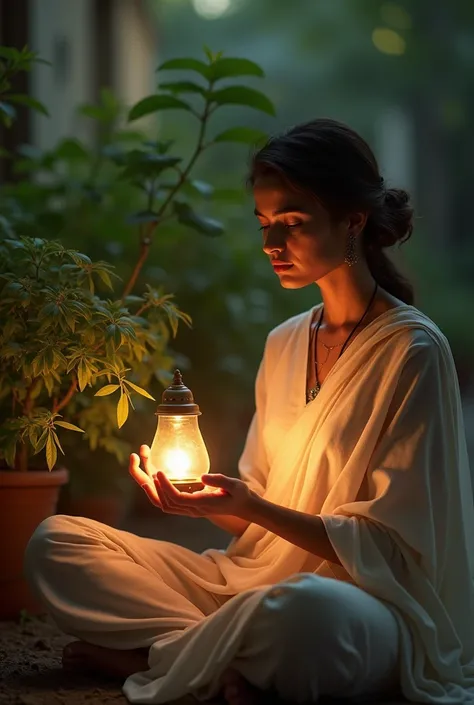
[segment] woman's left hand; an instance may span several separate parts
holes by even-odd
[[[171,483],[163,472],[158,472],[154,478],[154,482],[162,510],[167,513],[185,515],[195,517],[204,517],[212,515],[228,515],[238,517],[245,520],[251,520],[252,509],[258,497],[256,493],[249,489],[248,485],[240,479],[232,478],[222,474],[204,474],[201,479],[206,487],[202,490],[193,493],[181,492]],[[209,491],[214,487],[215,491]]]

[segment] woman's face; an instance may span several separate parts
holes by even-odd
[[[337,268],[343,266],[346,248],[348,225],[348,221],[333,223],[328,212],[318,201],[291,189],[278,175],[268,175],[257,177],[254,186],[255,214],[260,222],[263,235],[263,250],[268,255],[282,286],[289,289],[298,289],[318,281]]]

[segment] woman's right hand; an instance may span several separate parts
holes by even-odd
[[[137,483],[146,493],[151,503],[164,511],[158,493],[155,478],[156,470],[152,465],[149,457],[150,453],[150,448],[146,445],[140,446],[140,456],[134,453],[130,454],[130,459],[129,470],[130,474]],[[206,517],[213,523],[222,529],[235,536],[239,536],[245,531],[249,524],[249,521],[234,516],[220,515],[213,514]],[[182,514],[182,511],[178,511],[177,514]],[[144,469],[141,468],[140,463],[141,463]]]
[[[162,506],[157,491],[154,479],[156,471],[152,466],[149,456],[150,452],[150,448],[146,445],[140,446],[140,456],[133,452],[130,456],[129,470],[130,474],[140,487],[144,490],[152,504],[162,509]],[[140,461],[143,466],[144,470],[140,467]]]

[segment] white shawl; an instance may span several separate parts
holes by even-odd
[[[225,551],[210,550],[205,553],[213,563],[212,580],[190,573],[190,578],[212,592],[229,595],[249,591],[225,605],[225,617],[217,612],[183,633],[174,633],[152,645],[149,671],[128,678],[123,690],[131,702],[162,703],[191,691],[211,696],[216,691],[216,673],[226,659],[229,664],[258,602],[258,592],[251,588],[272,584],[304,570],[349,580],[387,603],[397,618],[402,632],[401,686],[406,697],[422,702],[452,705],[474,702],[474,508],[459,392],[453,359],[447,341],[433,322],[415,308],[405,305],[382,314],[362,330],[330,371],[316,400],[305,405],[306,365],[312,310],[286,321],[269,335],[256,383],[256,410],[239,467],[242,477],[269,501],[321,517],[343,567],[331,565],[254,524]],[[218,659],[213,648],[219,643]]]

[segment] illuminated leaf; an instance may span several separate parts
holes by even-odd
[[[49,434],[47,439],[46,446],[46,459],[49,471],[51,471],[55,464],[57,459],[57,450],[53,438],[51,434]]]
[[[139,394],[154,401],[156,400],[145,390],[132,382],[128,380],[124,380],[124,382],[137,392]]]
[[[121,398],[119,400],[117,407],[117,419],[118,427],[121,428],[127,420],[129,412],[129,405],[128,398],[126,394],[122,394]]]
[[[69,430],[75,431],[77,432],[84,433],[84,431],[80,428],[76,426],[75,425],[65,421],[54,421],[55,425],[58,425]]]
[[[94,396],[106,396],[111,394],[117,390],[118,388],[119,390],[120,385],[116,384],[109,384],[111,385],[106,385],[96,392]]]

